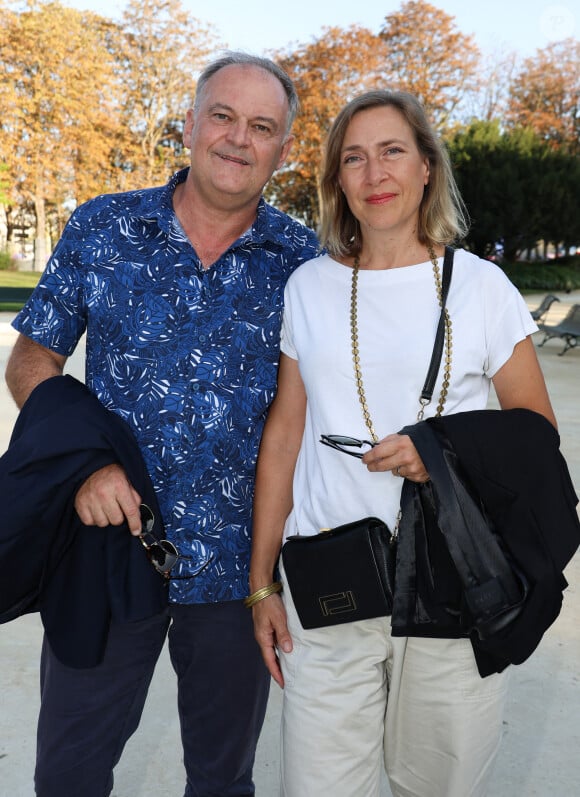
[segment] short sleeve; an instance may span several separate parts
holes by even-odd
[[[13,322],[13,327],[22,334],[43,346],[65,356],[72,354],[86,327],[82,281],[83,270],[79,262],[80,240],[82,236],[82,227],[73,213],[48,263],[45,270],[32,294]]]
[[[292,328],[292,305],[291,292],[287,284],[285,291],[284,300],[284,307],[281,331],[281,340],[280,347],[282,353],[295,360],[298,360],[298,354],[295,346]]]
[[[488,360],[486,364],[486,375],[491,379],[510,358],[517,344],[539,329],[533,319],[521,294],[517,289],[501,271],[497,269],[498,274],[493,287],[493,294],[488,299],[488,311],[486,315],[488,346]]]

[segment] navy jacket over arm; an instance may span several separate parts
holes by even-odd
[[[532,653],[561,610],[563,591],[568,585],[562,572],[580,544],[580,524],[576,510],[577,499],[565,461],[560,452],[558,433],[543,416],[525,409],[471,411],[433,418],[401,431],[411,435],[422,457],[429,451],[422,448],[426,431],[434,432],[443,455],[428,462],[431,481],[426,486],[404,481],[397,564],[397,577],[392,622],[394,635],[445,637],[470,636],[481,675],[503,670],[509,663],[521,663]],[[469,601],[470,593],[484,609],[491,609],[495,599],[513,607],[512,620],[496,633],[485,636],[485,615],[475,633],[473,629],[478,607]],[[522,605],[517,605],[516,581],[510,585],[506,562],[525,585]],[[455,484],[450,493],[447,484]]]
[[[18,416],[7,452],[0,458],[0,504],[3,508],[0,529],[0,622],[6,622],[27,612],[40,611],[47,638],[57,658],[72,667],[95,667],[102,659],[110,622],[137,621],[161,612],[167,604],[167,582],[152,566],[140,541],[130,534],[126,525],[102,528],[83,526],[74,508],[75,493],[88,475],[113,462],[121,464],[142,499],[156,515],[155,535],[164,536],[154,489],[133,434],[123,419],[105,408],[82,383],[70,376],[56,376],[41,383],[31,394]]]

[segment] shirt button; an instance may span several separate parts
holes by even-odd
[[[198,340],[203,343],[204,342],[206,341],[206,335],[202,333],[198,335]]]
[[[192,386],[192,390],[195,392],[199,392],[200,388],[200,387],[199,383],[195,382]]]

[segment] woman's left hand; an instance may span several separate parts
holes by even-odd
[[[402,477],[418,483],[423,483],[429,481],[429,475],[413,443],[408,435],[393,434],[386,437],[363,456],[362,461],[367,467],[369,471],[391,471],[393,475]]]

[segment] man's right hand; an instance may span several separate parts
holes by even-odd
[[[138,492],[131,485],[124,470],[118,464],[112,464],[95,471],[81,486],[76,495],[75,502],[75,508],[83,524],[104,527],[110,525],[120,525],[126,520],[132,534],[138,536],[142,529],[140,510],[141,498]]]

